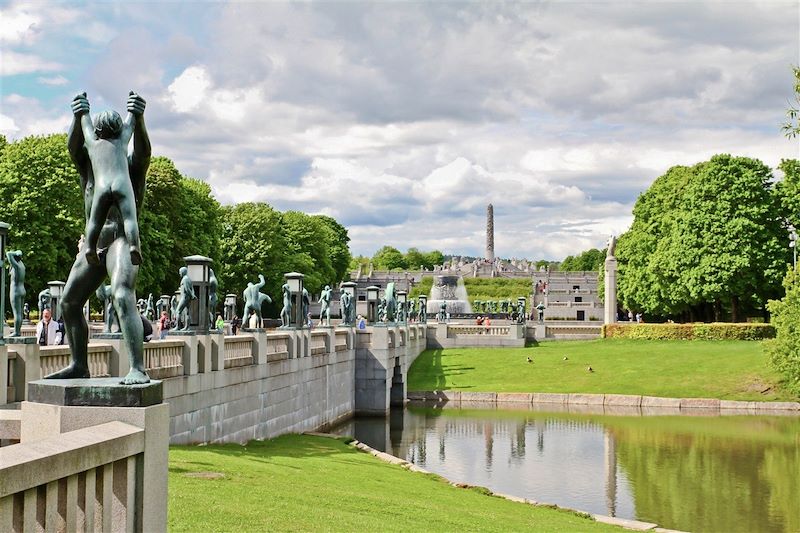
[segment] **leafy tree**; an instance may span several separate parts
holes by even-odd
[[[324,215],[316,215],[314,218],[318,219],[323,225],[323,233],[334,272],[334,279],[330,282],[337,282],[347,278],[350,264],[351,256],[348,244],[350,240],[347,229],[331,217]]]
[[[304,274],[304,287],[311,293],[318,293],[325,284],[332,284],[338,281],[329,254],[328,242],[330,227],[318,218],[298,211],[288,211],[283,214],[283,226],[289,246],[289,255],[288,260],[294,270]]]
[[[375,253],[372,258],[373,267],[377,270],[384,270],[405,269],[409,268],[406,259],[402,253],[394,247],[388,246],[384,246]]]
[[[434,250],[425,254],[425,260],[423,264],[428,270],[432,270],[434,266],[443,264],[445,259],[443,253],[438,250]]]
[[[576,256],[568,256],[561,262],[559,270],[564,271],[596,271],[598,267],[602,264],[605,258],[605,251],[594,248],[591,248]]]
[[[10,224],[8,249],[21,249],[26,267],[26,286],[28,302],[34,302],[38,292],[45,288],[49,280],[65,280],[74,261],[77,250],[77,242],[85,226],[83,197],[80,190],[79,177],[73,166],[66,147],[66,134],[57,134],[45,136],[32,136],[7,144],[0,153],[0,219]]]
[[[785,290],[785,297],[781,300],[771,300],[768,305],[771,315],[771,319],[776,329],[776,338],[767,343],[767,351],[769,355],[771,365],[782,374],[789,389],[800,396],[800,276],[796,270],[790,268],[783,282]]]
[[[240,297],[248,282],[258,282],[258,274],[264,274],[266,283],[262,291],[273,298],[272,312],[276,309],[284,274],[292,270],[289,260],[290,245],[283,231],[280,231],[282,220],[281,214],[265,203],[242,203],[234,206],[226,206],[222,207],[223,223],[221,262],[226,266],[220,275],[220,283],[229,292],[235,293]]]
[[[211,187],[205,182],[194,178],[182,177],[179,183],[180,217],[181,222],[175,229],[175,244],[176,254],[184,265],[183,257],[190,255],[205,255],[213,260],[213,268],[218,279],[224,266],[220,261],[221,255],[222,213],[220,204],[212,195]],[[176,270],[174,280],[178,283],[178,274]]]
[[[179,212],[182,203],[180,189],[181,174],[170,159],[163,157],[153,157],[146,178],[145,195],[139,221],[143,253],[143,258],[137,283],[140,293],[172,294],[178,286],[178,270],[183,264],[182,258],[177,251],[175,245],[175,232],[182,223]]]
[[[734,322],[742,316],[742,307],[757,308],[776,295],[787,256],[785,248],[786,235],[768,167],[753,159],[718,154],[709,161],[690,167],[674,167],[661,177],[637,200],[632,228],[618,240],[617,256],[620,264],[619,291],[625,306],[661,316],[686,314],[686,318],[719,319],[727,307]]]
[[[787,122],[784,123],[781,128],[787,138],[794,138],[800,134],[800,67],[793,67],[794,81],[794,102],[789,104],[789,107],[787,111]]]

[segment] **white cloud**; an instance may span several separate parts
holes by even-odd
[[[0,62],[0,75],[5,76],[11,76],[39,72],[43,72],[58,71],[63,69],[62,65],[56,62],[46,60],[34,54],[20,53],[9,50],[4,50],[2,56],[2,62]]]
[[[40,17],[21,6],[12,6],[0,11],[0,18],[3,22],[0,26],[0,42],[12,44],[30,42],[34,40],[37,32],[37,27],[40,22]]]
[[[0,114],[0,134],[8,136],[12,136],[21,130],[20,129],[12,118],[1,113]]]
[[[193,66],[186,69],[178,76],[173,81],[167,88],[173,108],[180,113],[184,113],[196,110],[206,97],[206,93],[211,85],[211,81],[205,68],[198,66]]]
[[[63,76],[59,75],[52,77],[38,77],[37,80],[41,84],[53,86],[59,86],[66,85],[70,81]]]

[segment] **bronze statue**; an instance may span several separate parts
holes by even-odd
[[[41,320],[44,309],[49,309],[50,307],[51,296],[49,287],[39,292],[38,297],[38,306],[39,316]]]
[[[14,329],[13,336],[21,336],[21,327],[24,316],[23,311],[25,300],[26,291],[24,286],[26,271],[25,266],[21,259],[22,257],[22,250],[17,250],[6,253],[10,266],[10,291],[9,295],[14,319]]]
[[[326,285],[320,295],[319,302],[321,306],[320,309],[320,321],[325,320],[325,325],[330,327],[330,304],[332,291],[329,285]]]
[[[85,237],[85,256],[90,264],[99,265],[98,241],[111,209],[115,207],[121,216],[122,229],[129,247],[130,260],[133,265],[139,265],[142,260],[137,215],[137,204],[129,169],[128,153],[128,145],[133,135],[135,126],[143,111],[143,99],[141,111],[129,104],[128,114],[124,121],[116,111],[110,110],[101,112],[92,120],[89,114],[89,104],[85,92],[73,101],[73,111],[80,122],[83,138],[83,146],[91,165],[94,188],[90,207],[87,214]],[[134,97],[132,90],[128,96]]]
[[[143,116],[146,103],[139,95],[130,92],[127,103],[128,117],[124,126],[131,132],[124,131],[112,114],[101,114],[92,129],[88,119],[89,105],[85,93],[76,96],[72,103],[73,119],[67,138],[68,150],[79,174],[87,222],[86,251],[76,258],[65,285],[60,304],[73,359],[69,367],[48,377],[53,378],[89,378],[87,359],[88,328],[82,307],[92,292],[110,275],[112,299],[129,356],[131,370],[121,383],[133,384],[150,382],[143,363],[143,325],[137,313],[134,289],[141,257],[139,249],[137,216],[144,197],[146,173],[150,162],[151,148]],[[126,158],[127,142],[122,142],[131,136],[133,140],[132,153]],[[119,191],[124,199],[108,199]]]
[[[353,311],[352,298],[349,292],[343,291],[340,295],[340,313],[342,320],[342,325],[353,325],[354,319],[353,315],[351,317]]]
[[[243,314],[244,317],[249,317],[251,312],[255,312],[258,320],[259,327],[261,327],[262,321],[262,306],[264,302],[271,303],[272,299],[267,295],[259,291],[266,284],[263,275],[259,274],[259,283],[255,284],[249,282],[246,289],[243,292],[243,299],[245,300]]]
[[[112,296],[111,285],[100,285],[97,289],[95,293],[98,299],[102,302],[104,311],[104,333],[111,333],[113,330],[113,326],[118,322],[112,301]]]
[[[215,315],[218,302],[218,280],[213,270],[214,269],[209,269],[209,289],[208,302],[209,324],[211,325],[215,323],[214,316]]]
[[[285,328],[291,326],[292,318],[292,304],[291,291],[288,282],[281,286],[283,305],[280,316],[282,324],[281,327]]]
[[[192,281],[189,277],[187,267],[181,267],[179,271],[181,278],[179,289],[180,295],[176,309],[177,325],[176,330],[180,330],[185,331],[189,329],[189,321],[188,311],[189,302],[197,298],[194,289]]]

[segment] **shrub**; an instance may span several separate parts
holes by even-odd
[[[775,337],[776,331],[774,326],[770,324],[736,323],[731,323],[647,324],[618,323],[603,325],[602,338],[617,338],[651,340],[761,340]]]
[[[768,308],[772,315],[772,322],[777,330],[776,338],[768,343],[767,350],[771,365],[785,377],[786,387],[795,393],[800,393],[800,279],[797,272],[790,270],[784,280],[783,284],[786,290],[786,296],[781,300],[769,301]]]

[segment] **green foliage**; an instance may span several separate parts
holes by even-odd
[[[789,222],[796,228],[800,229],[800,160],[796,159],[783,159],[778,167],[784,174],[783,179],[775,185],[775,191],[781,206],[781,211]]]
[[[433,284],[433,276],[425,276],[412,288],[409,294],[409,299],[416,299],[419,295],[430,296],[431,289]]]
[[[266,282],[263,292],[272,296],[274,301],[280,293],[284,273],[290,272],[292,265],[289,261],[288,251],[290,246],[285,233],[281,230],[282,218],[280,213],[265,203],[243,203],[233,206],[223,206],[222,263],[226,265],[219,282],[240,297],[242,290],[246,287],[248,282],[258,283],[258,274],[264,275]]]
[[[617,323],[603,325],[602,336],[609,338],[656,340],[741,340],[745,341],[769,339],[775,337],[776,332],[775,327],[769,324],[737,323],[694,323],[678,324],[674,323],[654,324]]]
[[[794,76],[794,102],[790,103],[786,113],[787,117],[787,121],[781,126],[781,129],[787,138],[794,138],[800,134],[800,67],[792,67]]]
[[[532,284],[530,278],[464,278],[464,282],[468,297],[470,303],[476,300],[484,301],[510,299],[516,302],[517,298],[522,296],[526,297],[530,295],[532,291]]]
[[[334,278],[328,282],[336,282],[347,278],[351,256],[348,243],[350,239],[346,228],[340,224],[334,219],[325,215],[316,215],[315,218],[322,223],[322,231],[334,273]]]
[[[77,254],[77,242],[84,229],[84,205],[79,183],[79,177],[73,166],[66,147],[66,134],[32,136],[7,144],[0,153],[0,219],[10,224],[8,248],[23,250],[23,260],[26,266],[26,288],[28,301],[33,302],[38,294],[50,280],[65,280]]]
[[[606,251],[593,248],[583,252],[577,256],[567,256],[560,264],[558,270],[563,271],[595,271],[603,265],[606,255]]]
[[[428,270],[432,270],[435,265],[442,265],[445,259],[441,251],[436,250],[428,252],[423,252],[416,248],[411,248],[404,254],[394,247],[388,246],[384,246],[375,253],[371,259],[366,263],[372,262],[374,270],[418,270],[422,267]],[[355,264],[353,270],[358,269],[358,264]],[[365,266],[362,270],[366,271],[369,267]]]
[[[694,397],[754,401],[797,401],[798,395],[779,386],[780,375],[769,367],[760,342],[721,340],[666,341],[617,339],[600,339],[592,341],[570,341],[548,342],[525,348],[462,348],[425,350],[409,368],[408,391],[457,390],[480,392],[515,392],[633,394],[666,397]],[[586,371],[590,364],[595,372]]]
[[[140,215],[140,230],[142,237],[143,259],[137,284],[139,294],[172,294],[179,284],[179,268],[185,265],[184,257],[190,255],[205,255],[214,260],[215,273],[220,276],[220,238],[222,231],[220,204],[213,198],[210,187],[206,183],[199,180],[182,176],[172,161],[165,157],[153,157],[147,174],[144,205]]]
[[[372,257],[373,268],[376,270],[391,270],[400,269],[398,270],[408,269],[408,263],[404,255],[397,249],[387,245],[378,250]]]
[[[770,358],[771,365],[784,376],[786,386],[800,395],[800,274],[795,270],[790,269],[784,280],[785,296],[782,300],[774,300],[769,302],[769,309],[772,314],[772,322],[777,332],[776,338],[768,344],[767,350]]]
[[[419,474],[385,462],[334,439],[304,435],[286,435],[269,441],[252,441],[245,445],[213,445],[198,447],[170,447],[168,529],[173,532],[220,531],[361,531],[404,532],[422,529],[429,531],[479,531],[504,533],[511,531],[620,531],[617,527],[596,522],[568,511],[533,506],[454,487],[441,477]],[[209,479],[201,473],[222,472],[223,478]]]
[[[786,249],[787,235],[769,168],[758,160],[717,154],[709,161],[690,167],[674,166],[639,197],[634,208],[634,221],[630,230],[620,237],[616,253],[619,263],[619,294],[624,307],[664,316],[688,313],[703,317],[712,307],[718,320],[723,306],[729,309],[733,321],[738,321],[748,309],[757,309],[779,293],[779,283],[788,257]]]
[[[332,264],[328,246],[331,229],[318,218],[296,211],[288,211],[282,214],[282,226],[289,244],[287,261],[293,271],[304,273],[304,287],[311,293],[319,293],[323,286],[338,281]]]

